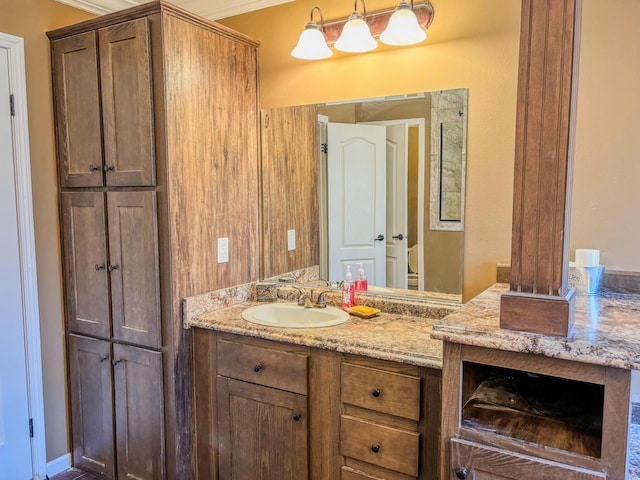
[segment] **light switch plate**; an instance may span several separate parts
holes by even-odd
[[[288,251],[291,251],[296,249],[296,239],[295,230],[288,230],[287,233],[288,247]]]
[[[225,237],[223,238],[218,238],[217,243],[217,263],[229,263],[229,239]]]

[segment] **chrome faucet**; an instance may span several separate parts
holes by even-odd
[[[303,306],[306,308],[326,308],[325,292],[320,292],[317,297],[315,302],[312,300],[313,296],[313,290],[311,290],[309,295],[301,292],[298,298],[298,305]]]

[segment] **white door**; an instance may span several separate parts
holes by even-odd
[[[386,126],[328,123],[328,166],[327,171],[329,224],[328,228],[329,260],[329,279],[333,281],[344,279],[345,265],[351,265],[352,277],[356,279],[358,263],[362,263],[369,285],[386,286],[386,247],[385,243],[386,227]]]
[[[386,135],[387,179],[386,187],[387,203],[386,270],[387,287],[407,289],[408,257],[407,228],[407,199],[408,125],[404,123],[388,126]]]
[[[0,317],[0,328],[2,332],[0,336],[0,466],[0,480],[32,479],[32,468],[31,445],[29,433],[29,402],[27,386],[27,373],[25,349],[25,320],[23,308],[22,283],[19,242],[12,128],[9,103],[9,69],[7,49],[0,48],[0,221],[3,226],[0,238],[0,303],[2,310]]]

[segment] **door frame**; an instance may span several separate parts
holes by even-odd
[[[13,117],[14,161],[18,226],[23,304],[25,336],[26,340],[25,351],[27,364],[29,409],[33,424],[34,435],[31,440],[32,457],[34,478],[46,478],[46,442],[45,431],[39,310],[32,195],[26,82],[24,44],[23,38],[0,32],[0,48],[7,48],[9,61],[9,79],[10,89],[14,97],[15,116]]]

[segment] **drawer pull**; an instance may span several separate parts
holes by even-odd
[[[297,422],[300,421],[302,415],[298,413],[294,413],[292,419],[293,417],[293,420]]]
[[[259,372],[263,369],[263,366],[260,364],[255,364],[253,368],[254,372],[258,373]]]
[[[379,444],[375,444],[371,445],[371,451],[374,453],[378,453],[380,451],[381,447]]]
[[[467,479],[468,473],[467,469],[464,467],[460,467],[455,470],[455,474],[457,478],[463,480]]]
[[[371,395],[374,397],[380,397],[381,393],[381,390],[376,388],[371,391]]]

